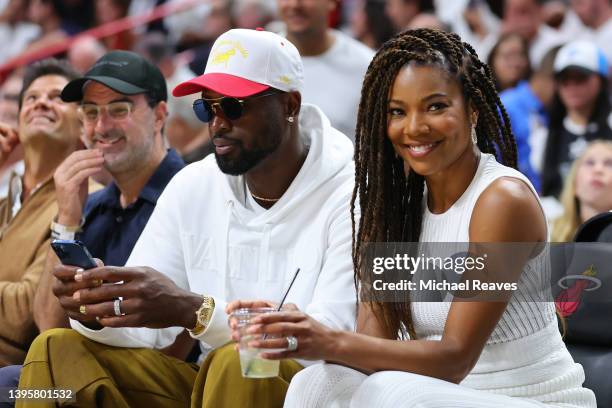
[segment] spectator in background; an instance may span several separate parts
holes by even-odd
[[[64,21],[71,29],[70,35],[80,32],[93,26],[94,22],[94,3],[90,0],[62,0],[64,7]]]
[[[198,161],[213,152],[214,148],[211,143],[207,128],[193,113],[192,105],[199,95],[192,95],[187,97],[179,98],[168,96],[168,117],[166,121],[165,134],[171,147],[175,148],[187,163]],[[178,61],[174,54],[174,48],[166,35],[160,32],[150,32],[143,35],[136,49],[137,53],[143,56],[159,68],[166,80],[168,89],[173,89],[179,84],[193,78],[194,74],[184,62]]]
[[[502,32],[506,33],[511,32],[517,33],[523,37],[529,44],[529,55],[532,66],[538,67],[547,51],[556,46],[564,43],[562,35],[546,25],[542,21],[542,6],[543,0],[505,0],[504,7],[504,12],[502,24]]]
[[[2,39],[2,47],[0,47],[0,61],[7,61],[24,51],[30,43],[40,35],[40,27],[35,24],[26,21],[26,17],[28,8],[28,0],[9,0],[0,14],[0,39]]]
[[[254,29],[266,26],[275,19],[276,13],[274,0],[234,0],[231,4],[231,13],[234,26],[240,28]]]
[[[547,25],[555,30],[559,30],[563,22],[568,11],[568,6],[564,0],[545,0],[542,5],[541,15],[542,23]]]
[[[15,128],[18,126],[19,104],[19,94],[21,90],[23,78],[20,72],[13,72],[0,86],[0,122]]]
[[[97,25],[102,25],[125,18],[127,16],[131,0],[95,0],[95,17]],[[135,42],[135,36],[130,30],[126,30],[114,35],[104,38],[103,42],[107,49],[112,50],[118,49],[123,50],[131,50]]]
[[[3,143],[18,136],[24,150],[25,169],[23,177],[15,176],[11,178],[9,195],[0,202],[0,296],[2,303],[0,310],[0,366],[22,363],[31,342],[37,333],[32,314],[32,300],[43,270],[50,241],[50,224],[57,211],[53,174],[57,166],[78,147],[81,129],[76,104],[62,102],[60,92],[69,81],[78,77],[78,73],[66,64],[53,60],[46,60],[28,67],[24,76],[24,82],[20,97],[19,127],[17,134],[0,132]],[[7,159],[4,151],[0,156],[0,163]]]
[[[406,29],[414,17],[423,12],[431,12],[435,9],[431,0],[386,0],[386,12],[393,25],[396,32],[402,31]]]
[[[7,78],[0,88],[0,123],[15,129],[18,127],[19,102],[19,96],[22,86],[23,78],[20,73],[15,72]],[[0,166],[0,199],[4,198],[8,193],[9,183],[12,172],[23,174],[23,149],[20,143],[12,149],[10,154]]]
[[[571,5],[573,10],[580,20],[583,25],[593,31],[582,34],[588,39],[592,39],[604,52],[609,61],[612,61],[612,6],[609,0],[571,0]]]
[[[449,7],[451,2],[456,2],[453,0],[438,0],[437,5],[438,15],[451,26],[451,30],[456,33],[467,42],[472,45],[481,59],[486,60],[491,49],[497,41],[499,34],[500,17],[491,10],[491,5],[483,0],[463,0],[464,8],[458,8],[456,4],[452,7]],[[442,2],[446,9],[454,10],[452,13],[448,11],[442,11],[440,8]]]
[[[570,1],[566,0],[550,0],[543,6],[544,20],[553,21],[553,24],[557,22],[555,14],[559,13],[563,10],[562,20],[558,26],[550,25],[555,28],[563,37],[567,41],[579,39],[588,32],[588,28],[583,23],[570,5]]]
[[[69,36],[75,32],[72,28],[64,22],[64,14],[65,8],[62,0],[30,0],[28,11],[28,16],[30,20],[41,28],[41,32],[39,37],[29,45],[26,51],[32,51],[41,50],[45,48],[59,44],[66,40]]]
[[[539,67],[533,73],[528,81],[522,80],[516,87],[508,89],[499,95],[510,119],[513,133],[516,141],[518,153],[518,169],[528,177],[538,192],[541,191],[541,185],[540,176],[545,146],[548,123],[548,114],[547,109],[552,103],[554,92],[554,73],[553,66],[557,49],[555,48],[547,53]]]
[[[562,181],[568,176],[571,165],[584,150],[588,142],[598,139],[612,140],[612,130],[610,126],[610,95],[608,89],[608,72],[609,68],[604,52],[591,42],[583,41],[576,41],[563,46],[556,56],[554,66],[557,88],[550,114],[550,121],[546,145],[542,175],[542,195],[558,196],[562,187]]]
[[[521,36],[515,33],[511,33],[502,35],[489,54],[487,62],[492,70],[498,92],[515,87],[520,81],[524,81],[528,79],[530,75],[530,65],[527,42]]]
[[[157,6],[161,5],[167,2],[166,0],[131,0],[128,10],[128,16],[132,17],[139,16],[151,11]],[[145,25],[141,25],[134,28],[134,33],[138,36],[149,31],[162,31],[167,32],[167,28],[165,26],[165,19],[161,19]]]
[[[552,242],[566,242],[571,241],[580,225],[589,219],[598,214],[612,210],[612,141],[595,140],[589,144],[583,153],[572,165],[569,175],[566,179],[561,197],[561,203],[563,207],[563,214],[553,222]]]
[[[385,0],[359,0],[354,9],[350,19],[350,26],[353,37],[360,41],[372,49],[377,49],[394,34],[394,29],[388,16],[385,11]]]
[[[94,63],[106,53],[106,49],[102,43],[95,38],[90,36],[80,36],[73,42],[68,50],[67,55],[70,64],[79,72],[83,73],[89,70]]]
[[[174,38],[177,38],[179,49],[192,49],[194,55],[189,67],[194,72],[199,75],[204,72],[206,63],[213,43],[223,33],[234,27],[231,14],[230,3],[224,0],[211,0],[211,4],[207,4],[208,12],[204,14],[198,7],[194,10],[200,13],[201,17],[197,19],[195,27],[185,26],[186,17],[171,16],[166,19],[166,24],[174,28]],[[190,12],[181,14],[193,15],[196,13]]]
[[[313,0],[306,2],[298,2],[291,0],[277,0],[279,13],[286,26],[286,37],[298,48],[304,67],[304,84],[302,94],[302,102],[316,104],[328,117],[332,125],[353,140],[361,91],[361,86],[365,73],[374,53],[370,48],[341,32],[328,28],[328,16],[335,8],[337,4],[334,0]]]
[[[435,29],[443,31],[450,31],[450,27],[443,23],[435,14],[431,13],[420,13],[412,19],[407,28],[412,30],[422,28]]]

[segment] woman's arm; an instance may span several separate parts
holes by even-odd
[[[298,337],[298,348],[295,352],[267,353],[267,358],[298,358],[331,360],[368,372],[386,370],[407,371],[458,383],[470,372],[476,363],[486,343],[506,308],[507,301],[485,302],[454,301],[450,309],[442,338],[438,340],[420,340],[402,341],[380,338],[382,331],[370,307],[361,306],[358,327],[359,333],[354,333],[331,330],[301,312],[288,312],[259,316],[250,331],[254,333],[264,333],[281,336],[280,338],[252,342],[254,347],[275,348],[286,347],[285,336],[292,335]],[[470,240],[475,243],[500,242],[540,242],[545,240],[546,230],[544,217],[536,198],[527,185],[518,179],[504,178],[493,183],[481,196],[476,205],[470,225]],[[492,262],[490,273],[514,273],[518,276],[533,253],[525,252],[499,251],[496,262]]]
[[[388,338],[382,326],[374,312],[373,307],[370,303],[361,302],[358,308],[358,312],[356,328],[356,332],[370,336],[380,338]]]

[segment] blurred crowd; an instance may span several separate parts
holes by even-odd
[[[612,6],[609,0],[216,0],[198,2],[176,0],[0,0],[0,64],[24,54],[44,50],[72,41],[63,55],[77,71],[84,72],[107,51],[115,49],[133,50],[147,58],[161,69],[170,90],[177,84],[203,72],[212,43],[221,34],[231,28],[264,28],[286,35],[297,47],[303,59],[305,74],[303,101],[319,105],[337,129],[353,139],[362,79],[375,50],[395,33],[407,29],[426,27],[455,32],[474,47],[480,58],[490,66],[517,140],[520,170],[529,177],[540,193],[552,228],[552,240],[569,240],[578,225],[593,215],[612,209],[612,141],[612,124],[610,117],[609,63],[612,59]],[[190,99],[169,97],[165,137],[187,163],[201,159],[212,151],[207,128],[193,113]],[[0,123],[17,127],[19,94],[22,81],[22,68],[4,73],[0,87]],[[183,11],[169,13],[165,17],[107,36],[79,35],[91,28],[145,15],[158,6],[190,2]],[[22,152],[18,147],[0,169],[0,195],[6,194],[10,172],[23,172]]]

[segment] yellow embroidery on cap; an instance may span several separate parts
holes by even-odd
[[[291,83],[291,79],[288,77],[284,75],[283,75],[279,77],[279,80],[285,84],[288,85],[292,84]]]
[[[248,58],[248,52],[238,41],[224,40],[220,41],[212,52],[212,58],[210,63],[213,65],[219,65],[223,64],[227,68],[228,63],[231,57],[235,56],[237,50],[243,58]]]

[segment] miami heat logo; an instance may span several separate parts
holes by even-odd
[[[555,303],[560,315],[563,317],[568,317],[575,313],[579,306],[582,298],[583,292],[587,292],[596,290],[601,287],[601,281],[595,277],[597,273],[593,265],[592,265],[580,275],[567,275],[558,280],[558,285],[563,289],[555,299]],[[566,282],[573,281],[572,285],[568,286]]]

